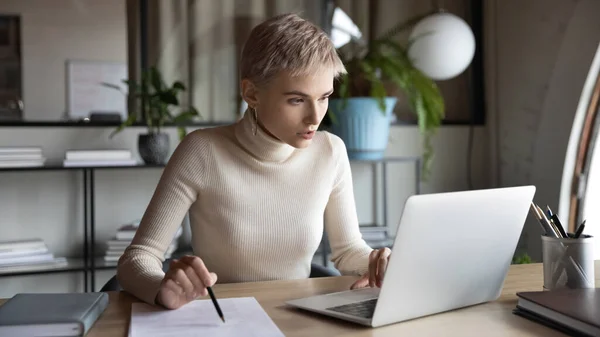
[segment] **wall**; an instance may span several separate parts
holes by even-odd
[[[486,45],[486,69],[490,123],[490,148],[493,185],[506,186],[533,184],[538,188],[534,201],[544,207],[548,205],[556,210],[558,206],[564,158],[573,119],[585,80],[600,38],[600,22],[594,14],[600,12],[600,2],[593,0],[566,1],[562,0],[531,0],[526,2],[517,0],[486,1],[486,40],[491,42]],[[530,215],[524,230],[525,249],[538,261],[541,257],[540,226]]]
[[[2,0],[0,4],[0,13],[21,14],[22,36],[22,51],[24,115],[27,120],[57,120],[62,117],[66,107],[65,80],[65,60],[72,59],[93,60],[127,62],[127,39],[125,1],[119,0],[74,0]]]

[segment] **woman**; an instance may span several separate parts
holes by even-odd
[[[342,139],[326,132],[316,131],[326,112],[334,81],[345,69],[328,37],[316,26],[293,14],[285,14],[268,20],[253,29],[242,52],[240,70],[242,96],[249,107],[243,118],[233,125],[199,130],[190,133],[177,147],[165,169],[133,240],[119,261],[117,275],[122,288],[145,302],[175,310],[198,296],[206,296],[208,287],[217,282],[239,282],[307,278],[310,273],[312,258],[320,242],[324,225],[329,238],[334,265],[343,274],[363,276],[352,287],[380,286],[390,253],[389,249],[373,250],[363,241],[358,225],[349,160]],[[194,256],[186,256],[172,262],[166,275],[162,269],[164,254],[183,218],[189,210]]]

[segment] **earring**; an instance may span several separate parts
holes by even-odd
[[[255,135],[256,137],[257,131],[258,118],[256,109],[253,107],[249,107],[249,108],[251,111],[253,119],[252,128],[253,135]]]

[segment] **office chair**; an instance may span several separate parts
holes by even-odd
[[[311,269],[310,278],[328,277],[333,276],[340,276],[341,274],[337,270],[330,268],[325,267],[314,263],[311,263]],[[115,291],[121,291],[122,289],[119,284],[115,275],[108,280],[103,286],[100,290],[100,292]],[[165,260],[163,263],[163,271],[167,271],[169,267],[170,260]]]

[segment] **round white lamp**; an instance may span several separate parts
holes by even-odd
[[[469,65],[473,58],[475,50],[475,41],[473,33],[469,26],[462,18],[447,12],[440,12],[426,17],[416,24],[410,36],[412,43],[408,51],[408,55],[412,60],[415,67],[434,80],[444,80],[452,78],[462,73]]]

